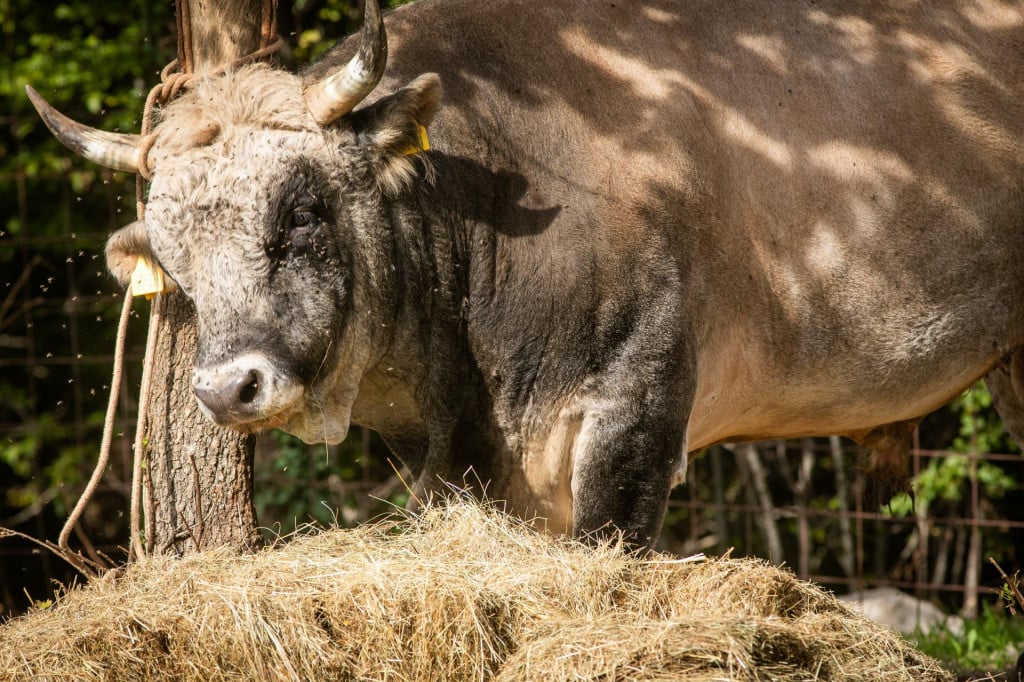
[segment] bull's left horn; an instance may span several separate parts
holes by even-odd
[[[44,122],[57,139],[72,151],[96,163],[116,170],[138,172],[140,152],[138,135],[105,132],[80,124],[65,116],[48,104],[42,96],[30,86],[26,85],[27,95]]]
[[[364,21],[361,36],[361,43],[357,54],[341,69],[306,88],[304,98],[306,106],[319,125],[328,125],[350,111],[370,93],[381,79],[387,62],[387,38],[377,0],[366,0],[364,7]]]

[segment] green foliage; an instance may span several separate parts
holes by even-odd
[[[40,180],[52,186],[57,174],[65,174],[73,192],[84,195],[101,180],[111,181],[112,174],[66,152],[49,134],[27,100],[24,87],[30,83],[54,105],[69,116],[107,130],[137,131],[145,88],[151,85],[160,66],[174,54],[158,47],[156,37],[163,34],[173,18],[167,4],[141,1],[61,4],[54,7],[25,0],[0,0],[4,18],[3,28],[8,44],[8,76],[0,80],[0,99],[10,102],[12,123],[8,131],[9,142],[0,148],[0,174],[22,174],[28,180]],[[25,224],[17,210],[7,210],[5,229],[13,234],[24,233],[30,226],[32,235],[60,233],[64,226],[60,217],[33,210],[31,225]],[[132,178],[122,174],[114,178],[130,197]],[[47,196],[45,188],[37,186],[33,199]],[[4,197],[5,204],[14,197]]]
[[[348,0],[297,0],[292,5],[292,20],[296,28],[291,38],[293,46],[293,58],[297,64],[305,64],[322,56],[341,39],[358,29],[359,25],[358,3]],[[380,4],[388,8],[395,8],[412,0],[389,0]]]
[[[294,57],[298,64],[306,63],[322,55],[332,47],[340,37],[346,34],[335,29],[339,25],[354,25],[356,17],[356,5],[346,0],[328,0],[319,3],[311,0],[299,0],[293,4],[293,17],[296,21],[296,34],[293,39],[294,47]]]
[[[0,358],[10,363],[0,377],[0,423],[17,424],[0,434],[0,469],[13,475],[3,490],[2,504],[14,509],[30,506],[53,486],[69,486],[71,493],[96,455],[109,375],[109,365],[50,360],[58,356],[83,358],[109,355],[118,305],[100,259],[103,234],[130,220],[134,191],[133,177],[104,170],[69,153],[52,137],[27,100],[24,87],[29,83],[63,112],[90,125],[109,130],[138,131],[142,91],[170,54],[158,47],[154,36],[162,35],[173,20],[170,5],[143,1],[47,4],[21,0],[0,0],[0,26],[5,38],[5,68],[0,83],[0,100],[5,102],[4,144],[0,145],[0,238],[0,267],[6,275],[0,280]],[[56,513],[63,513],[63,496],[55,496]]]
[[[1024,647],[1024,618],[1009,616],[1004,610],[985,604],[979,618],[965,622],[962,633],[952,632],[949,627],[939,627],[926,634],[918,634],[908,638],[923,652],[937,659],[951,669],[983,672],[995,672],[1011,669]]]
[[[1004,574],[1004,580],[998,592],[998,596],[1001,603],[1012,615],[1019,615],[1024,613],[1024,577],[1023,579],[1019,570],[1008,576]]]
[[[984,383],[980,381],[952,403],[952,409],[960,415],[960,426],[959,435],[953,440],[952,449],[964,453],[975,452],[987,453],[996,452],[1012,452],[1017,450],[1016,445],[1010,436],[1004,430],[1000,419],[994,408],[991,396]]]
[[[968,492],[971,479],[976,476],[980,486],[979,490],[986,499],[996,499],[1017,488],[1019,484],[1001,468],[989,462],[978,462],[974,471],[970,459],[963,455],[951,455],[946,457],[932,459],[913,481],[916,503],[929,506],[938,499],[950,502],[961,500]],[[897,493],[883,511],[889,516],[910,516],[913,512],[913,499],[906,493]]]
[[[322,444],[307,445],[297,438],[279,431],[266,434],[270,447],[261,447],[269,456],[257,457],[255,477],[260,483],[255,490],[255,502],[262,525],[272,526],[276,534],[287,534],[308,523],[323,525],[347,525],[359,519],[356,511],[365,500],[360,498],[361,492],[352,485],[362,480],[369,465],[357,428],[354,434],[336,447]],[[377,481],[385,475],[379,462],[372,473]]]
[[[300,440],[277,430],[269,436],[276,446],[272,456],[267,460],[257,462],[256,476],[258,480],[270,480],[272,484],[259,486],[255,492],[255,500],[258,516],[264,524],[277,522],[282,525],[281,532],[286,533],[293,531],[297,525],[310,522],[328,524],[337,516],[336,509],[341,500],[332,500],[321,492],[318,483],[327,479],[332,470],[326,452],[317,456]]]

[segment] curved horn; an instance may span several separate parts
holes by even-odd
[[[349,112],[370,93],[381,79],[387,62],[387,39],[377,0],[366,0],[360,46],[357,53],[344,68],[339,70],[306,88],[304,95],[305,105],[319,125],[327,125]]]
[[[139,164],[139,135],[112,133],[94,129],[76,122],[65,116],[48,104],[42,96],[30,86],[26,84],[26,92],[33,105],[46,125],[58,140],[72,151],[91,161],[112,169],[133,172],[138,172]]]

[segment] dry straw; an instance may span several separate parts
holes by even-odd
[[[375,523],[353,530],[334,530],[298,538],[252,556],[215,551],[176,560],[146,557],[120,577],[106,577],[64,594],[56,604],[0,626],[0,680],[393,680],[397,681],[510,680],[952,680],[951,676],[896,635],[854,614],[822,590],[757,561],[720,559],[697,562],[633,559],[611,544],[594,549],[542,535],[491,509],[460,503],[428,509],[422,516]]]

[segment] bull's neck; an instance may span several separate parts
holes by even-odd
[[[420,352],[425,354],[432,343],[431,338],[441,334],[455,334],[462,325],[462,308],[469,295],[467,254],[472,226],[459,219],[453,211],[457,204],[449,189],[437,184],[422,184],[388,206],[394,240],[396,312],[395,337],[392,342],[398,352],[409,352],[408,342],[422,344]]]
[[[495,243],[495,213],[508,203],[510,192],[508,180],[464,158],[437,154],[431,159],[434,169],[432,181],[421,180],[409,192],[389,205],[389,215],[395,240],[397,315],[401,324],[396,325],[396,332],[416,328],[428,335],[465,333],[466,307],[482,272],[492,273]]]
[[[447,385],[464,361],[465,340],[463,306],[468,297],[466,246],[468,226],[451,212],[452,198],[439,179],[438,183],[418,185],[387,205],[383,214],[389,222],[387,236],[392,241],[387,290],[376,295],[377,319],[372,341],[380,352],[367,376],[366,383],[374,383],[379,387],[390,386],[389,392],[400,391],[408,396],[407,405],[415,403],[422,419],[437,408],[423,403],[424,398],[437,395],[439,381]],[[456,382],[441,389],[456,400],[460,388]],[[368,426],[381,430],[378,424],[363,422]]]
[[[375,414],[367,414],[371,400],[355,407],[354,420],[378,430],[394,448],[399,439],[438,443],[451,438],[459,423],[480,422],[488,401],[471,352],[466,326],[471,274],[481,269],[492,272],[486,253],[493,245],[493,231],[487,218],[486,197],[475,191],[471,176],[454,181],[465,162],[441,156],[435,164],[436,177],[433,183],[423,182],[386,207],[394,242],[394,318],[388,321],[391,330],[379,338],[387,345],[380,359],[366,377],[359,393],[372,400],[370,392],[381,393]],[[385,419],[404,403],[402,423]],[[415,457],[407,452],[399,455],[416,470]],[[387,395],[399,398],[393,402]]]
[[[509,274],[502,271],[497,253],[512,240],[544,231],[559,210],[523,207],[526,178],[512,170],[497,171],[464,157],[433,153],[434,181],[422,182],[387,208],[394,240],[395,314],[388,350],[373,373],[382,385],[390,383],[405,402],[406,423],[370,423],[416,473],[430,472],[447,480],[455,480],[470,466],[485,479],[500,475],[494,459],[505,445],[494,411],[503,381],[495,370],[494,335],[487,321],[499,315],[505,298],[499,279]],[[382,413],[393,409],[389,402],[383,405]],[[494,162],[499,167],[513,164]]]

